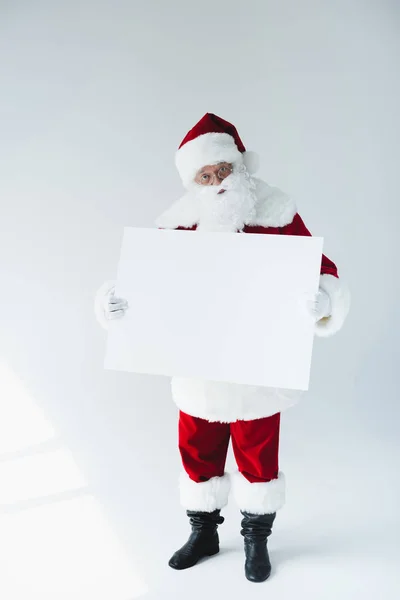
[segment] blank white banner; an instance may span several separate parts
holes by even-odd
[[[307,310],[307,302],[318,290],[323,239],[319,238],[255,234],[211,233],[149,229],[125,228],[118,271],[116,296],[126,298],[130,306],[123,320],[111,322],[104,368],[141,373],[198,378],[217,381],[308,390],[315,322]]]

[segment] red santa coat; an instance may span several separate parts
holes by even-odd
[[[277,388],[263,387],[176,377],[172,379],[172,392],[174,400],[180,410],[187,414],[213,422],[234,422],[238,420],[252,420],[267,417],[282,411],[296,403],[302,395],[302,391]],[[245,233],[262,234],[312,236],[297,211],[294,201],[277,189],[257,179],[257,208],[241,230]],[[320,286],[330,297],[332,308],[331,316],[317,322],[315,331],[317,335],[325,337],[332,335],[340,329],[348,313],[350,301],[348,290],[339,280],[336,266],[326,255],[322,256]],[[158,219],[157,225],[162,228],[196,230],[198,221],[198,208],[191,195],[187,193]]]

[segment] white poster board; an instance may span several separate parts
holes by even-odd
[[[307,302],[318,290],[323,238],[255,234],[211,233],[149,229],[125,228],[117,277],[116,296],[126,298],[130,306],[124,318],[110,323],[105,368],[140,373],[199,378],[209,380],[306,390],[308,389],[315,322],[307,309]]]

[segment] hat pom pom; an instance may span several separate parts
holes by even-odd
[[[253,151],[245,151],[243,154],[243,162],[246,167],[247,171],[251,174],[252,174],[258,171],[260,165],[259,154]]]

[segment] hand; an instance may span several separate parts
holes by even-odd
[[[309,311],[316,321],[318,321],[323,318],[330,316],[332,311],[331,302],[329,295],[321,288],[320,288],[314,299],[310,301],[308,307]]]
[[[124,299],[115,297],[115,281],[106,281],[96,293],[94,305],[95,315],[100,325],[105,329],[109,328],[110,321],[123,317],[128,309],[128,302]]]
[[[104,310],[106,319],[111,320],[121,318],[125,315],[128,308],[128,302],[124,299],[120,298],[116,298],[113,290],[108,297],[107,301],[106,301]]]

